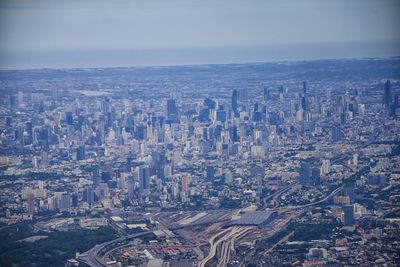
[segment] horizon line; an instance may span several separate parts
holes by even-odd
[[[216,63],[211,63],[175,64],[145,65],[113,66],[107,66],[97,67],[93,66],[83,67],[48,67],[38,68],[34,67],[30,68],[9,68],[0,68],[0,72],[9,72],[16,71],[20,72],[25,71],[57,70],[77,70],[88,69],[92,70],[101,69],[116,69],[151,68],[158,68],[181,67],[191,67],[206,66],[229,65],[253,65],[258,64],[281,63],[302,63],[306,62],[327,61],[355,60],[381,60],[400,59],[400,53],[399,55],[387,56],[381,56],[383,57],[375,56],[353,57],[324,58],[304,59],[293,59],[271,60],[260,61],[238,62]]]

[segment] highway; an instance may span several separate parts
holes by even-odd
[[[272,200],[276,200],[280,195],[288,191],[294,184],[293,184],[289,186],[284,186],[284,187],[278,190],[271,195],[268,196],[263,199],[262,198],[262,202],[263,206],[267,206],[268,203],[267,202],[272,199]]]
[[[229,262],[231,251],[234,250],[234,242],[245,234],[249,229],[249,227],[233,227],[224,230],[211,237],[209,241],[210,245],[210,250],[208,255],[200,262],[198,266],[203,267],[212,259],[215,257],[219,245],[221,245],[221,258],[217,266],[226,266]],[[122,237],[97,245],[88,251],[81,254],[78,258],[78,260],[89,265],[89,266],[96,267],[106,266],[104,259],[100,254],[107,246],[130,239],[142,236],[151,233],[150,230],[142,233]],[[289,207],[276,209],[281,213],[283,213],[302,209],[322,203],[330,199],[344,188],[343,184],[325,197],[315,202],[303,205]],[[266,206],[268,200],[276,200],[281,195],[289,190],[292,185],[286,186],[280,189],[273,194],[262,199],[263,206]],[[369,141],[362,145],[359,149],[367,147],[375,142],[380,133],[378,131]],[[343,155],[333,160],[332,163],[337,163],[348,158],[348,155]],[[176,228],[184,228],[194,226],[189,224],[189,225]],[[219,239],[215,241],[218,237]]]
[[[215,257],[217,250],[218,246],[223,243],[221,254],[221,259],[218,266],[227,266],[223,264],[228,263],[230,256],[230,252],[232,251],[227,248],[231,248],[232,244],[236,238],[239,238],[243,234],[251,229],[253,227],[232,227],[225,230],[211,237],[209,242],[210,244],[210,249],[209,253],[203,260],[199,262],[198,266],[203,267],[211,260]],[[226,234],[216,241],[215,240],[223,234]]]
[[[92,267],[101,267],[106,266],[106,264],[102,257],[100,255],[101,251],[106,247],[115,243],[121,242],[126,240],[135,238],[143,236],[148,234],[152,232],[150,231],[145,231],[145,232],[129,235],[122,237],[97,245],[88,251],[79,255],[78,260]]]
[[[239,239],[244,236],[247,232],[248,231],[252,229],[252,227],[245,227],[244,229],[239,232],[228,239],[223,241],[223,243],[221,249],[221,254],[219,262],[217,266],[219,267],[223,267],[228,265],[230,258],[231,254],[234,250],[235,239]]]
[[[276,247],[282,243],[287,241],[295,232],[296,231],[293,231],[291,232],[276,243],[270,248],[265,252],[262,254],[264,255],[269,253],[273,251]]]
[[[303,205],[287,207],[288,208],[283,208],[279,209],[279,211],[284,212],[290,211],[297,210],[308,207],[316,205],[324,202],[330,199],[338,193],[344,188],[344,185],[341,185],[330,193],[329,195],[319,200],[318,201]]]
[[[215,240],[216,239],[220,236],[231,230],[232,229],[228,228],[223,231],[216,234],[210,238],[209,242],[210,246],[210,250],[208,255],[200,262],[198,266],[202,266],[204,267],[207,261],[208,262],[215,254],[215,250],[213,255],[212,253],[212,247],[213,248]],[[212,254],[212,256],[210,255]]]

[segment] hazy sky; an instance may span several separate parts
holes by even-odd
[[[205,63],[308,59],[319,58],[400,55],[400,1],[396,0],[291,0],[268,1],[254,0],[201,0],[197,1],[183,0],[64,0],[0,0],[0,68],[64,67],[97,66],[191,64]],[[294,53],[295,47],[299,48],[299,54]]]

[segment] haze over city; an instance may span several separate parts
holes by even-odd
[[[334,1],[300,0],[265,1],[223,0],[218,1],[62,0],[4,0],[0,5],[0,267],[30,266],[151,267],[238,267],[300,266],[304,267],[379,266],[400,266],[400,49],[399,18],[400,0],[342,0]]]
[[[34,2],[26,0],[2,1],[0,5],[0,61],[2,69],[25,68],[132,66],[262,62],[267,61],[395,56],[399,54],[400,40],[399,28],[400,20],[398,15],[400,8],[399,2],[395,0],[368,1],[320,1],[316,0],[294,1],[246,1],[240,0],[226,1],[183,1],[179,0],[165,1],[103,1],[84,0],[60,1],[39,0]]]

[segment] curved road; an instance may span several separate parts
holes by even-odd
[[[222,242],[225,242],[225,248],[223,245],[222,250],[222,261],[226,261],[230,255],[230,251],[227,251],[227,247],[230,247],[232,241],[242,234],[252,228],[250,227],[233,227],[225,230],[215,235],[211,238],[209,242],[210,244],[210,249],[209,254],[197,265],[200,267],[204,267],[207,263],[209,261],[213,258],[214,258],[216,254],[217,248]],[[214,242],[217,237],[224,233],[229,232],[227,231],[231,231],[225,235],[221,238]]]
[[[151,231],[147,231],[139,233],[125,236],[97,245],[91,249],[79,255],[78,260],[92,267],[101,267],[106,266],[106,264],[100,255],[101,251],[107,246],[116,243],[124,241],[128,239],[130,239],[146,235],[151,233]]]

